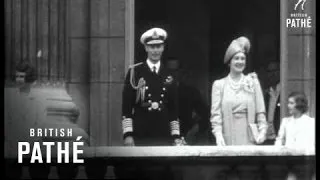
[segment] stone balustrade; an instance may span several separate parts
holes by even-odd
[[[50,173],[50,169],[54,167],[58,169],[58,177],[80,178],[91,178],[96,177],[100,178],[111,177],[117,177],[117,172],[107,172],[108,167],[119,166],[128,166],[132,165],[137,166],[154,167],[165,166],[169,167],[176,172],[180,172],[179,179],[193,179],[197,177],[201,179],[228,178],[234,174],[240,179],[283,179],[290,170],[296,172],[301,179],[310,179],[315,172],[315,148],[292,149],[284,147],[266,146],[228,146],[224,147],[210,146],[188,146],[160,147],[83,147],[84,153],[81,157],[84,158],[84,164],[58,164],[54,162],[50,164],[29,164],[27,161],[29,157],[26,157],[26,164],[15,164],[16,167],[21,166],[29,167],[30,176],[33,168],[38,169],[42,168],[47,170],[42,172],[44,177],[48,177]],[[5,158],[14,162],[14,156]],[[52,153],[54,158],[56,153]]]
[[[18,142],[29,142],[31,149],[34,142],[70,142],[74,142],[78,136],[82,137],[81,141],[83,141],[86,146],[89,144],[89,136],[84,130],[77,125],[77,120],[80,113],[78,109],[67,92],[65,83],[61,82],[35,82],[32,84],[17,84],[10,82],[5,85],[5,125],[5,155],[7,164],[6,168],[9,177],[23,177],[22,174],[21,164],[17,165]],[[35,178],[42,177],[50,172],[50,165],[42,164],[31,164],[29,167],[29,177]],[[43,131],[41,135],[37,134],[37,129],[61,129],[61,128],[73,130],[71,136],[55,136],[45,135]],[[66,167],[58,168],[59,177],[64,178],[72,178],[78,167],[66,165]],[[31,128],[35,130],[35,136],[32,136],[30,132]],[[44,151],[46,149],[40,149]],[[14,157],[13,159],[9,157]]]

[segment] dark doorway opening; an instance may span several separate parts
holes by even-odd
[[[251,42],[251,51],[248,60],[246,72],[256,71],[263,87],[265,79],[265,68],[269,61],[276,61],[280,62],[280,2],[277,0],[264,1],[250,0],[243,1],[235,0],[217,1],[207,0],[144,0],[135,0],[135,62],[141,62],[146,60],[146,55],[143,45],[140,44],[140,37],[143,32],[152,27],[157,27],[164,28],[168,33],[168,38],[165,51],[163,57],[163,62],[172,57],[179,59],[184,69],[190,72],[190,76],[188,82],[199,90],[204,99],[210,104],[210,96],[212,83],[213,81],[226,75],[229,71],[228,66],[223,64],[223,60],[224,54],[230,42],[234,39],[242,35],[247,36]]]

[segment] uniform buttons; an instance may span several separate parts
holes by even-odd
[[[151,97],[151,94],[148,94],[148,97]]]
[[[162,95],[161,93],[161,97],[164,97],[163,93]]]
[[[148,110],[151,111],[152,109],[153,108],[149,107]]]
[[[163,91],[166,91],[166,88],[164,86]]]
[[[159,101],[161,105],[162,103],[161,99],[160,101]]]
[[[158,108],[159,111],[161,111],[161,108]]]
[[[146,86],[145,89],[148,90],[148,86]]]
[[[150,103],[153,101],[149,100],[147,101]]]

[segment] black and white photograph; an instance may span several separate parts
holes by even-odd
[[[5,179],[125,179],[170,180],[316,180],[316,175],[316,122],[316,0],[227,0],[223,1],[203,0],[4,0],[5,39],[4,84],[4,137]]]

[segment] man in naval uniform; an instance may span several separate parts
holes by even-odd
[[[127,146],[152,146],[183,145],[180,136],[180,129],[178,120],[177,93],[177,85],[173,76],[168,69],[166,69],[161,61],[162,54],[164,50],[164,44],[167,37],[166,31],[160,28],[153,28],[143,33],[140,39],[141,43],[145,46],[145,50],[147,53],[147,59],[143,62],[130,66],[126,77],[123,91],[122,114],[122,124],[124,144]],[[124,178],[129,178],[172,179],[172,173],[169,168],[152,169],[138,166],[125,166],[123,167],[118,167],[114,170],[117,177]]]
[[[176,96],[177,90],[175,80],[169,70],[165,68],[161,60],[162,54],[164,50],[164,45],[167,35],[166,31],[160,28],[153,28],[143,33],[140,39],[141,43],[145,46],[145,50],[147,53],[147,57],[146,61],[130,66],[125,81],[123,92],[122,115],[122,121],[124,144],[128,146],[135,146],[171,145],[173,144],[178,145],[182,142],[179,137],[180,133],[179,122],[177,116],[177,111],[178,113]]]

